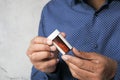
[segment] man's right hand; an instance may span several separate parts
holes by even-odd
[[[38,36],[40,37],[36,37],[32,40],[31,41],[30,45],[27,51],[27,54],[30,60],[36,69],[40,70],[40,71],[48,73],[53,72],[55,71],[57,63],[59,62],[59,59],[57,58],[58,52],[55,46],[54,46],[52,41],[46,38],[42,37]]]

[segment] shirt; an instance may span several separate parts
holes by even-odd
[[[88,52],[95,52],[99,54],[101,54],[117,61],[118,63],[117,71],[115,76],[114,79],[115,80],[120,80],[120,0],[106,0],[105,4],[98,10],[96,10],[92,7],[86,3],[86,0],[51,0],[43,9],[40,23],[38,35],[41,36],[47,37],[56,29],[57,29],[62,32],[65,32],[67,36],[66,37],[67,41],[73,46],[79,50],[81,51]],[[47,74],[42,72],[38,70],[33,67],[32,70],[31,80],[78,80],[73,77],[72,76],[67,65],[65,63],[61,58],[61,53],[59,56],[60,60],[57,66],[57,67],[56,71],[50,74]],[[71,51],[67,54],[75,56],[74,55]]]

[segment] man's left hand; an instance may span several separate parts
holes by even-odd
[[[80,80],[111,80],[115,75],[116,70],[117,66],[117,62],[109,58],[99,54],[92,52],[81,52],[74,48],[72,50],[75,56],[65,55],[62,56],[62,59],[65,61],[69,68],[71,72],[72,76]]]

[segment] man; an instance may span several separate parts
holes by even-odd
[[[39,37],[34,38],[31,42],[29,47],[27,53],[31,61],[34,66],[32,70],[31,80],[36,80],[120,80],[120,35],[119,37],[120,29],[120,0],[52,0],[44,7],[41,19],[39,30]],[[65,55],[61,55],[57,50],[52,41],[46,38],[56,29],[62,31],[61,33],[69,42],[74,47],[70,52]],[[58,58],[57,56],[58,53]]]

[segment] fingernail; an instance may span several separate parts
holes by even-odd
[[[48,39],[47,38],[47,43],[48,45],[52,45],[52,41]]]
[[[51,51],[56,51],[56,47],[54,46],[52,46],[50,47]]]
[[[79,51],[74,47],[73,47],[73,51]]]
[[[66,61],[68,60],[68,57],[65,55],[63,55],[62,58],[65,62]]]

